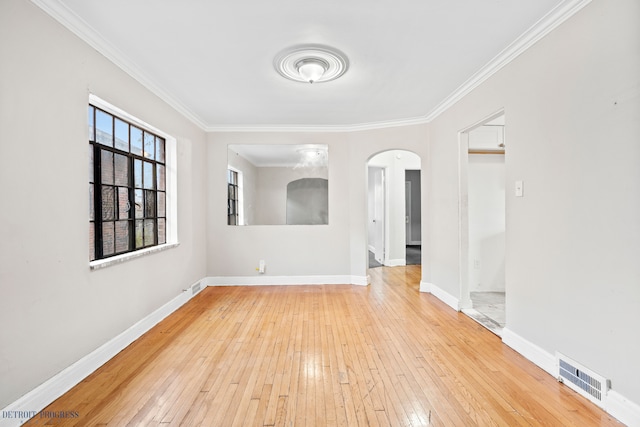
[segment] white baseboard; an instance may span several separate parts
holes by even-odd
[[[431,292],[431,283],[423,281],[421,281],[419,290],[420,292],[429,293]]]
[[[493,289],[489,288],[483,288],[481,289],[470,289],[469,292],[481,292],[479,293],[486,292],[505,292],[505,288],[497,288]]]
[[[507,345],[541,368],[554,377],[556,377],[556,360],[554,355],[546,351],[535,344],[523,338],[506,327],[504,327],[502,335],[502,341]]]
[[[26,414],[30,417],[35,416],[47,406],[80,382],[157,324],[192,298],[191,286],[164,305],[136,323],[120,334],[60,372],[42,384],[1,410],[0,414],[23,415],[18,412]],[[0,416],[0,427],[12,427],[19,426],[24,423],[27,419],[13,418]]]
[[[240,276],[218,277],[208,277],[203,280],[203,284],[210,286],[259,286],[282,285],[312,285],[335,284],[349,284],[365,286],[369,283],[367,276],[338,275],[299,276],[268,276],[262,275],[260,276]]]
[[[615,418],[630,427],[636,427],[640,426],[640,405],[636,404],[613,390],[609,390],[607,394],[606,405],[606,411]]]
[[[371,284],[371,278],[368,274],[367,276],[351,276],[351,284],[361,286],[367,286]]]
[[[437,286],[431,283],[420,281],[420,292],[426,292],[430,293],[448,305],[456,311],[460,311],[460,303],[458,299]]]
[[[388,259],[390,260],[385,260],[384,265],[390,267],[402,266],[406,266],[406,259]]]
[[[544,370],[556,379],[557,376],[556,359],[554,355],[546,351],[535,344],[523,338],[509,329],[505,327],[502,332],[502,341],[507,345]],[[609,390],[607,393],[605,410],[612,416],[626,425],[640,427],[640,406],[621,395],[613,390]]]

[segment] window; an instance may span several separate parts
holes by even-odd
[[[89,138],[89,160],[90,228],[89,239],[90,261],[99,260],[167,243],[166,138],[131,120],[90,103],[88,110]]]
[[[236,170],[228,169],[227,173],[228,191],[228,225],[239,225],[239,174]]]

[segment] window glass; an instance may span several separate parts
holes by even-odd
[[[129,124],[117,118],[115,120],[115,148],[125,151],[129,152]]]
[[[96,106],[90,105],[88,110],[89,142],[89,196],[90,200],[89,215],[89,259],[93,261],[151,246],[166,243],[166,189],[165,139],[130,123],[125,118],[119,117],[102,110]],[[95,183],[95,174],[100,181]]]
[[[96,110],[95,122],[96,132],[96,141],[101,144],[109,146],[113,146],[113,116],[101,110]]]
[[[144,157],[150,158],[151,159],[155,159],[155,137],[154,135],[147,132],[144,132]]]
[[[131,153],[138,155],[142,155],[143,147],[143,134],[142,130],[134,126],[130,126],[131,140]]]

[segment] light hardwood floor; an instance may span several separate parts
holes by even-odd
[[[77,411],[78,419],[37,419],[28,424],[125,426],[129,425],[152,426],[376,426],[490,426],[610,426],[621,424],[501,343],[500,339],[466,316],[452,310],[429,294],[419,294],[420,266],[371,269],[373,284],[367,287],[345,285],[234,287],[205,288],[201,293],[47,408],[46,411]]]

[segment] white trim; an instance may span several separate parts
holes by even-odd
[[[122,119],[157,135],[165,139],[174,139],[172,136],[135,116],[92,93],[88,93],[88,103]]]
[[[389,267],[406,266],[406,259],[389,259],[384,262],[384,265]]]
[[[470,228],[469,205],[469,133],[473,130],[488,122],[504,115],[504,107],[497,111],[477,122],[463,129],[458,132],[458,239],[459,271],[460,293],[460,309],[472,309],[473,306],[470,295],[471,290],[470,285],[470,270],[469,261],[470,243],[469,236]]]
[[[369,286],[371,283],[371,278],[369,275],[365,276],[356,276],[352,275],[350,284],[354,285],[363,286]]]
[[[430,293],[455,310],[460,312],[460,306],[459,299],[450,294],[434,284],[430,283],[424,283],[425,291]],[[422,291],[423,282],[421,282],[421,293]]]
[[[543,17],[472,76],[425,116],[426,120],[430,122],[440,115],[504,67],[510,63],[536,43],[591,2],[591,0],[566,0],[557,6]]]
[[[129,58],[104,38],[84,20],[59,0],[30,0],[66,28],[99,52],[118,67],[168,104],[189,120],[204,130],[206,126],[203,120],[149,77]]]
[[[431,288],[432,284],[428,282],[422,281],[420,283],[419,292],[427,293],[431,293]]]
[[[355,124],[333,125],[308,125],[303,124],[297,125],[288,124],[272,125],[216,125],[208,126],[203,129],[207,132],[351,132],[372,130],[397,127],[426,124],[430,121],[424,116],[410,118],[386,121]]]
[[[321,285],[344,284],[349,284],[365,286],[369,284],[366,276],[338,275],[298,276],[262,276],[227,276],[207,277],[202,282],[207,286],[262,286],[285,285]]]
[[[529,341],[507,328],[504,328],[502,332],[502,342],[520,354],[555,378],[557,378],[557,362],[555,356],[533,343]],[[605,411],[623,423],[629,426],[640,426],[640,406],[610,388],[607,393]]]
[[[162,306],[95,350],[80,359],[3,409],[0,413],[8,411],[39,412],[80,382],[172,313],[192,298],[190,287]],[[0,427],[18,426],[27,420],[4,418],[0,416]]]
[[[502,333],[502,339],[503,343],[510,347],[544,370],[555,378],[557,377],[556,372],[556,359],[553,354],[546,351],[535,344],[527,340],[505,327]]]
[[[640,426],[640,405],[633,402],[613,390],[609,390],[607,396],[606,411],[618,420],[629,426]]]
[[[175,243],[171,244],[165,244],[143,249],[103,259],[92,261],[88,264],[91,270],[95,270],[118,264],[143,256],[152,254],[173,248],[178,247],[179,243]]]
[[[178,166],[177,139],[166,135],[165,140],[165,195],[166,199],[165,203],[166,215],[166,242],[169,244],[178,244],[179,240],[178,237],[178,186],[177,182],[178,178],[177,164]]]
[[[468,188],[469,184],[468,175],[468,145],[469,135],[465,132],[458,132],[458,242],[459,276],[459,294],[462,301],[461,308],[472,308],[469,286],[469,253],[470,249],[469,234],[469,195]]]
[[[429,123],[541,39],[591,2],[591,0],[566,0],[543,17],[441,102],[425,116],[378,122],[326,126],[318,125],[247,125],[237,126],[215,125],[207,124],[196,114],[157,84],[120,51],[106,40],[95,30],[59,0],[30,0],[36,5],[103,55],[108,59],[206,132],[343,132],[369,130]]]

